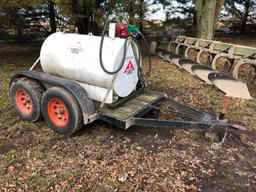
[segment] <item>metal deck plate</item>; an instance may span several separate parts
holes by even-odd
[[[115,108],[111,108],[106,105],[102,110],[101,110],[104,116],[107,116],[115,119],[124,120],[128,119],[137,115],[144,110],[150,105],[156,101],[157,101],[164,97],[164,94],[150,91],[144,91],[142,94],[126,102],[120,106]]]

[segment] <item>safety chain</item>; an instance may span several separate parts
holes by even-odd
[[[226,128],[224,136],[220,142],[216,142],[211,145],[211,149],[217,150],[221,148],[222,145],[225,141],[227,137],[228,128],[227,130]]]

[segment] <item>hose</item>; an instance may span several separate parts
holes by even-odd
[[[102,33],[100,45],[99,56],[100,64],[104,72],[111,75],[118,73],[122,68],[124,65],[126,57],[127,50],[128,38],[125,39],[123,56],[118,68],[117,69],[113,71],[109,71],[106,69],[102,59],[102,54],[104,39],[106,34],[107,28],[111,20],[108,20],[105,25]],[[151,73],[152,67],[152,63],[148,46],[147,41],[144,35],[140,32],[137,33],[142,37],[144,46],[147,51],[147,56],[149,64],[148,70],[144,78],[142,78],[144,82],[141,82],[144,84],[149,78]],[[138,62],[140,76],[142,77],[143,76],[141,66],[140,64],[141,60],[141,51],[139,47],[139,64]],[[136,39],[134,38],[133,37],[133,42],[135,42],[135,44],[139,45]]]
[[[108,20],[105,25],[102,33],[100,45],[100,49],[99,54],[100,64],[104,72],[106,72],[108,74],[112,75],[118,73],[122,68],[125,62],[126,55],[127,51],[127,46],[128,38],[125,39],[124,48],[123,56],[118,68],[117,69],[113,71],[109,71],[105,68],[102,58],[102,52],[104,40],[104,36],[105,38],[107,28],[110,22],[110,20]]]
[[[144,46],[146,50],[148,61],[149,63],[148,70],[144,78],[145,81],[147,81],[150,77],[152,69],[152,62],[150,53],[147,41],[144,35],[140,32],[139,33],[142,38],[144,45]]]
[[[141,53],[141,49],[138,42],[136,38],[133,37],[132,39],[132,43],[131,44],[132,48],[135,58],[136,62],[138,65],[138,75],[141,88],[147,87],[146,86],[144,78],[142,71],[141,63],[142,59]],[[139,55],[138,57],[136,49],[138,49],[138,53]]]
[[[135,47],[138,48],[138,57],[137,59],[138,61],[135,61],[138,62],[139,66],[141,66],[142,57],[141,53],[141,49],[139,45],[139,43],[137,39],[133,37],[132,40],[132,44],[137,46]],[[136,60],[136,56],[135,55],[135,60]]]

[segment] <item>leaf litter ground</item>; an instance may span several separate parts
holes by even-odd
[[[27,45],[1,44],[0,49],[0,149],[0,190],[7,191],[256,191],[256,138],[255,134],[256,115],[255,111],[256,99],[249,101],[233,100],[233,105],[227,117],[234,123],[244,125],[253,130],[253,134],[228,133],[227,139],[219,150],[214,150],[210,147],[214,141],[205,137],[202,132],[194,131],[172,130],[160,128],[158,129],[135,127],[125,131],[99,121],[84,127],[75,135],[71,137],[60,136],[53,133],[44,122],[33,124],[21,121],[14,112],[8,100],[8,83],[11,77],[16,71],[27,70],[38,56],[40,45]],[[178,68],[158,58],[153,58],[153,71],[149,85],[152,90],[166,92],[171,97],[178,101],[193,107],[216,114],[225,95],[214,87],[208,85]],[[252,90],[252,95],[256,97],[255,90]]]

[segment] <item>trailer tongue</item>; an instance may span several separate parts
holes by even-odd
[[[210,114],[201,112],[168,98],[166,94],[146,90],[136,97],[128,101],[124,104],[116,108],[111,108],[107,107],[103,108],[101,112],[100,119],[104,121],[115,125],[121,128],[126,129],[132,126],[142,126],[160,128],[170,128],[177,129],[175,128],[186,129],[195,129],[205,131],[222,131],[227,128],[245,130],[244,128],[239,126],[226,123],[222,120],[218,119]],[[154,110],[156,110],[164,114],[175,115],[176,118],[171,120],[166,119],[162,119],[146,118],[143,116]],[[168,106],[168,109],[160,107],[163,106]],[[181,119],[188,119],[190,120],[180,120]]]

